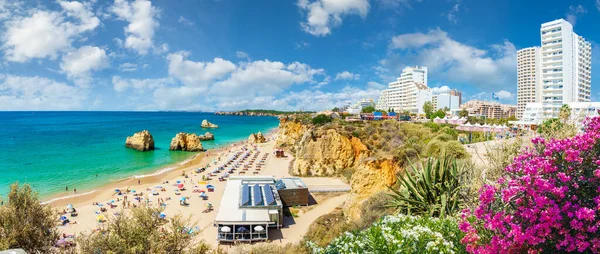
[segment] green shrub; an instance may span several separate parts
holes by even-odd
[[[457,163],[456,159],[450,159],[446,157],[442,157],[438,159],[429,158],[426,164],[420,163],[419,167],[411,163],[411,167],[407,168],[405,174],[398,176],[401,186],[400,190],[390,188],[394,193],[390,195],[395,199],[388,206],[396,208],[399,212],[408,214],[432,216],[444,218],[448,215],[453,215],[460,211],[464,201],[463,190],[461,183],[464,173],[462,166]]]
[[[365,229],[380,219],[384,216],[393,214],[395,210],[387,205],[394,200],[387,192],[380,191],[374,194],[362,203],[361,208],[361,214],[360,221],[357,222],[357,226],[361,229]]]
[[[311,122],[316,125],[323,125],[332,121],[332,118],[329,116],[322,114],[320,114],[311,119]]]
[[[322,254],[338,253],[342,254],[351,253],[466,253],[465,247],[459,242],[465,234],[459,230],[457,222],[452,218],[444,219],[401,215],[396,216],[388,216],[368,229],[363,231],[351,233],[347,232],[334,240],[326,247],[322,247],[312,242],[307,242],[313,253]]]
[[[348,222],[342,211],[334,211],[334,212],[324,215],[318,218],[313,222],[309,228],[308,232],[306,233],[305,238],[309,241],[320,246],[325,246],[329,243],[334,239],[346,231],[351,231],[357,229],[357,227],[353,222]]]
[[[184,219],[180,216],[175,216],[167,221],[158,217],[162,209],[158,208],[153,208],[139,207],[131,210],[131,215],[128,213],[122,213],[113,217],[109,218],[106,227],[103,231],[87,234],[80,235],[77,240],[82,253],[195,253],[208,253],[211,247],[202,241],[194,241],[193,237],[199,233],[199,229],[194,227],[193,223],[188,219]]]
[[[55,228],[56,214],[48,206],[40,204],[37,194],[32,190],[28,184],[21,186],[17,183],[10,185],[10,189],[7,202],[0,205],[0,251],[8,249],[17,248],[23,249],[29,253],[47,253],[51,251],[59,236]]]

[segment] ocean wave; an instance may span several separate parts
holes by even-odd
[[[61,200],[68,199],[81,196],[88,195],[97,192],[97,190],[93,190],[91,191],[90,191],[78,194],[69,195],[67,196],[63,196],[51,199],[47,201],[41,202],[41,204],[47,204]]]

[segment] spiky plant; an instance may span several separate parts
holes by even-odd
[[[463,198],[461,194],[462,187],[460,182],[463,172],[462,166],[454,159],[443,156],[438,159],[433,158],[429,158],[425,164],[421,163],[417,166],[411,162],[404,175],[398,175],[401,186],[399,190],[390,187],[392,194],[393,200],[389,206],[398,209],[398,212],[415,215],[425,215],[442,218],[460,211]]]

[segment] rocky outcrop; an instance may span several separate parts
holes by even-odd
[[[368,156],[369,152],[366,146],[360,142],[358,138],[353,137],[349,138],[340,134],[335,129],[330,129],[325,131],[318,130],[305,132],[302,138],[298,142],[296,146],[292,168],[292,174],[303,176],[332,176],[339,175],[343,169],[354,167],[362,157]]]
[[[133,136],[130,136],[126,138],[125,146],[129,148],[132,148],[139,151],[147,151],[154,150],[154,140],[152,136],[148,130],[144,130],[136,133],[135,132]]]
[[[204,119],[201,124],[201,127],[204,128],[219,128],[219,126],[215,124],[211,123],[205,119]]]
[[[280,121],[276,143],[277,147],[289,148],[293,149],[295,144],[304,134],[304,133],[308,131],[308,126],[295,121],[292,119],[285,117],[281,117]]]
[[[185,133],[182,132],[177,134],[176,135],[172,140],[170,144],[170,150],[176,150],[196,152],[199,151],[203,151],[202,143],[201,142],[200,137],[195,134]]]
[[[381,159],[377,160],[369,160],[358,164],[355,169],[350,181],[351,189],[350,196],[344,207],[344,212],[350,219],[356,219],[361,217],[361,207],[364,201],[376,193],[383,190],[387,190],[389,186],[394,186],[397,181],[397,173],[401,170],[398,163],[390,159]]]
[[[265,139],[264,135],[260,132],[256,133],[253,133],[249,136],[248,141],[250,143],[255,143],[253,144],[260,143],[265,143],[266,141],[266,137]]]
[[[207,131],[204,135],[200,135],[199,137],[201,141],[215,140],[214,139],[214,135],[212,133],[208,132]]]
[[[305,176],[339,176],[346,168],[353,172],[350,179],[351,191],[349,200],[344,204],[344,212],[350,220],[360,218],[361,208],[364,201],[374,194],[380,191],[387,191],[387,186],[393,186],[397,181],[397,173],[402,172],[397,161],[385,158],[377,158],[359,138],[343,135],[335,129],[326,129],[302,124],[291,119],[281,118],[277,143],[281,147],[288,147],[294,159],[290,169],[292,175]]]

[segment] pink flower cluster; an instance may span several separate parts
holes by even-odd
[[[507,175],[500,179],[496,185],[486,185],[480,190],[479,205],[473,212],[467,210],[463,211],[460,229],[467,234],[462,240],[469,253],[535,253],[546,252],[550,253],[574,251],[600,253],[600,117],[586,119],[584,132],[574,137],[560,140],[545,140],[538,138],[533,140],[535,149],[527,150],[515,158],[514,162],[505,169]]]

